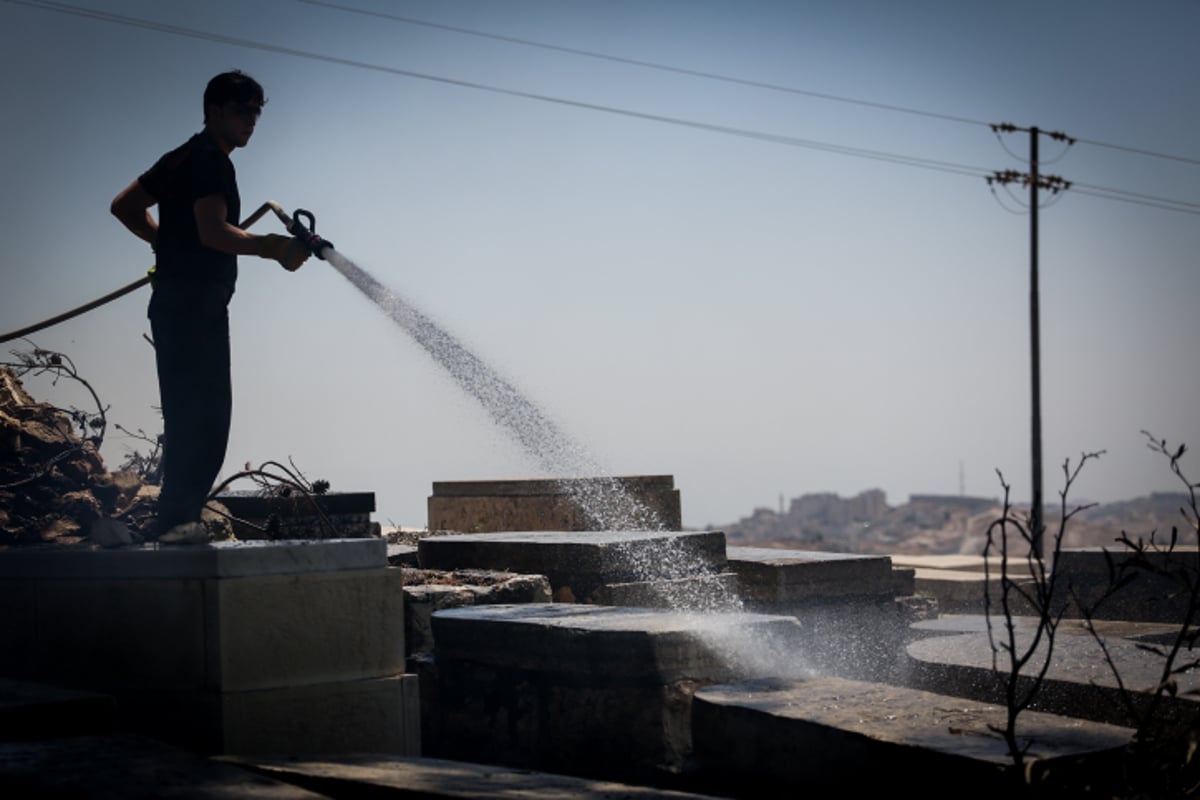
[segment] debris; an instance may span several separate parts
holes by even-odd
[[[146,487],[134,471],[107,472],[95,442],[76,434],[72,415],[50,404],[36,401],[23,387],[14,369],[0,366],[0,546],[53,543],[74,544],[89,539],[105,547],[142,541],[142,532],[152,519],[158,487]]]

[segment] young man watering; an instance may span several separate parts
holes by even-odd
[[[275,260],[289,271],[296,271],[310,254],[301,239],[273,234],[254,235],[239,228],[240,200],[230,152],[249,143],[265,102],[263,88],[249,76],[235,70],[212,78],[204,93],[204,129],[161,158],[114,198],[110,210],[131,232],[151,245],[157,257],[148,315],[154,340],[164,430],[162,487],[153,537],[185,541],[205,540],[200,512],[224,461],[230,426],[232,397],[227,307],[235,288],[238,255],[254,255]],[[148,211],[158,205],[157,223]]]

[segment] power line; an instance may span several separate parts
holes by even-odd
[[[1079,183],[1072,183],[1072,192],[1106,199],[1184,213],[1200,215],[1200,204],[1182,201],[1108,188]]]
[[[139,28],[357,68],[517,97],[652,121],[773,143],[982,178],[990,173],[986,169],[947,161],[867,149],[680,118],[501,87],[327,55],[219,34],[46,0],[6,0],[7,2]]]
[[[1076,139],[1080,143],[1152,157],[1180,162],[1188,164],[1200,166],[1200,159],[1178,156],[1137,148],[1082,138]]]
[[[303,3],[342,12],[387,19],[411,25],[439,29],[461,34],[624,64],[768,90],[863,106],[877,109],[975,125],[987,125],[982,121],[960,116],[853,98],[794,87],[670,65],[526,39],[381,12],[367,10],[321,0],[297,0]]]
[[[10,3],[159,32],[334,64],[516,97],[696,129],[755,140],[979,178],[994,176],[994,171],[970,165],[855,147],[680,118],[495,86],[365,62],[219,34],[47,0],[4,0]],[[1094,187],[1078,190],[1091,196],[1187,213],[1200,213],[1200,206],[1162,198]]]
[[[631,58],[500,34],[350,6],[325,0],[298,0],[298,2],[342,12],[391,20],[405,24],[442,30],[477,37],[668,72],[774,91],[936,119],[974,125],[988,126],[987,122],[962,116],[848,97],[790,86]],[[1096,140],[1080,138],[1077,142],[1162,159],[1200,166],[1200,159],[1179,156]]]

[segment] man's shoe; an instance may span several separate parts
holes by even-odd
[[[212,541],[212,536],[206,526],[200,522],[187,522],[175,526],[158,538],[159,543],[174,544],[206,544]]]

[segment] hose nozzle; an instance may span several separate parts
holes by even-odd
[[[315,219],[313,214],[307,210],[297,209],[292,216],[292,222],[288,228],[288,232],[302,241],[308,249],[310,254],[324,260],[323,251],[327,248],[333,248],[333,244],[315,233]],[[302,218],[307,219],[307,226],[303,223]]]

